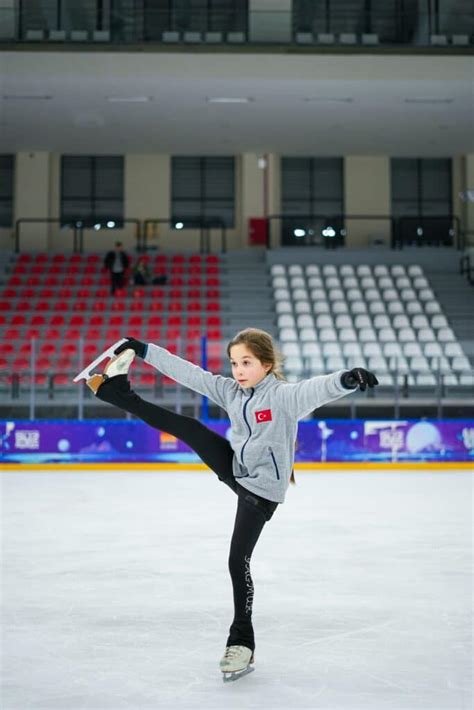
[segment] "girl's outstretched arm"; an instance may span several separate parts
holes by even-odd
[[[378,384],[375,375],[361,368],[356,368],[350,371],[342,370],[328,375],[318,376],[301,381],[295,384],[287,384],[279,388],[278,394],[281,398],[283,405],[299,419],[306,417],[314,410],[328,403],[336,400],[359,388],[364,391],[367,386],[372,387]]]
[[[238,388],[238,383],[231,378],[213,374],[188,361],[181,358],[171,353],[166,349],[151,343],[147,344],[132,338],[128,338],[127,342],[118,347],[115,354],[129,348],[135,351],[137,355],[165,375],[173,379],[179,383],[211,399],[223,409],[227,409],[229,401],[235,394]]]

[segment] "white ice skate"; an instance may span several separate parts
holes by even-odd
[[[223,679],[224,683],[234,681],[254,671],[253,662],[254,664],[254,656],[252,650],[244,646],[234,645],[226,648],[224,655],[220,663],[220,668],[223,674]]]
[[[123,338],[113,344],[78,374],[74,377],[73,382],[78,382],[82,379],[88,380],[91,376],[93,370],[104,360],[108,358],[112,358],[114,355],[114,350],[118,348],[121,344],[127,341],[127,338]]]

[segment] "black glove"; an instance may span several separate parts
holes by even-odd
[[[140,357],[144,359],[147,347],[147,344],[135,339],[132,337],[127,336],[127,342],[121,344],[113,353],[117,355],[127,349],[131,349]]]
[[[355,368],[351,370],[344,372],[341,377],[341,384],[346,389],[355,389],[358,385],[361,391],[365,391],[367,386],[371,388],[379,384],[376,376],[372,373],[362,368]]]

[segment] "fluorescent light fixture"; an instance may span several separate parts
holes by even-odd
[[[96,223],[94,226],[94,229],[98,231],[99,230],[101,229],[101,225],[100,223]]]
[[[206,97],[206,101],[209,103],[232,104],[245,104],[254,101],[254,99],[250,97]]]
[[[306,233],[304,229],[296,228],[293,233],[296,238],[300,238],[305,236]]]
[[[106,97],[108,102],[115,103],[142,103],[151,102],[154,98],[150,96],[126,96],[122,97],[118,96],[110,96]]]
[[[453,103],[454,99],[452,98],[442,98],[417,97],[413,98],[404,98],[405,103],[428,104],[446,104]]]
[[[54,97],[50,95],[12,95],[6,94],[1,96],[3,100],[50,100]]]
[[[183,229],[184,228],[184,224],[181,222],[176,222],[175,227],[175,228],[179,230],[179,229]]]
[[[308,103],[312,102],[319,103],[351,103],[355,100],[351,97],[303,97],[301,101]]]
[[[107,223],[107,227],[110,228],[114,228],[115,226],[115,221],[108,221]]]
[[[335,237],[336,235],[336,231],[330,226],[329,226],[322,230],[322,235],[325,237]]]

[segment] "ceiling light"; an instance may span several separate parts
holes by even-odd
[[[254,99],[250,97],[206,97],[206,101],[210,103],[217,103],[238,104],[243,104],[252,102]]]
[[[124,97],[114,96],[110,96],[106,98],[108,102],[117,103],[144,103],[152,101],[154,97],[148,96],[134,96]]]
[[[3,100],[51,100],[53,97],[50,95],[7,95],[9,94],[1,96]]]
[[[433,104],[448,104],[453,102],[455,100],[452,98],[424,98],[421,97],[417,98],[404,98],[405,103]]]
[[[353,102],[353,97],[303,97],[301,101],[307,102],[330,103],[349,103]]]

